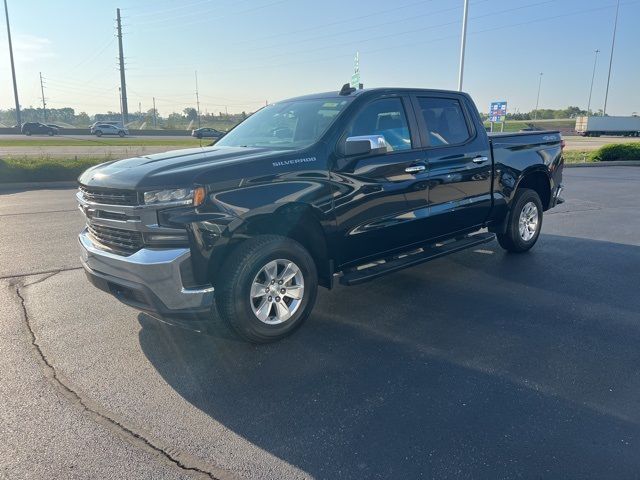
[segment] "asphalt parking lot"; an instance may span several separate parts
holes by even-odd
[[[295,335],[277,344],[256,347],[235,340],[221,327],[207,334],[158,321],[121,304],[89,285],[79,267],[76,235],[83,223],[71,190],[0,192],[0,399],[0,478],[320,478],[324,479],[485,478],[637,478],[640,471],[640,213],[640,167],[565,168],[566,203],[546,214],[539,243],[526,255],[507,255],[495,242],[355,287],[321,291],[313,316]]]

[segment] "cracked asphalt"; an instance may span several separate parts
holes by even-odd
[[[356,287],[321,291],[315,313],[295,335],[275,345],[257,347],[238,342],[219,324],[170,325],[134,311],[89,285],[79,267],[76,235],[84,223],[75,205],[74,190],[0,192],[0,478],[237,478],[260,479],[305,478],[639,478],[640,457],[640,298],[636,291],[640,278],[640,167],[566,168],[566,203],[545,215],[542,236],[533,251],[523,256],[504,254],[495,242]]]

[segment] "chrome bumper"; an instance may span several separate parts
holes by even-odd
[[[165,315],[186,315],[208,312],[213,303],[214,288],[210,286],[202,288],[184,288],[182,278],[180,265],[191,260],[189,248],[142,249],[129,256],[123,256],[111,253],[101,249],[92,241],[85,228],[79,236],[79,242],[81,246],[81,261],[89,280],[97,287],[112,294],[123,302],[139,309]]]

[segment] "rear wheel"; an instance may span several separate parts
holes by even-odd
[[[121,130],[118,134],[121,138],[125,136],[125,133],[122,131]]]
[[[31,131],[27,130],[26,132],[25,130],[25,134],[26,136],[30,136],[32,135]]]
[[[509,213],[507,228],[505,234],[497,234],[497,239],[502,248],[510,252],[519,253],[527,251],[536,243],[541,229],[543,216],[543,209],[542,204],[538,195],[534,190],[524,188],[517,191],[513,201],[513,206]]]
[[[97,130],[95,133],[95,134],[97,137],[101,137],[103,133],[101,132],[103,131]]]
[[[55,131],[52,130],[48,131],[48,135],[51,136],[55,135],[54,134],[54,132]]]
[[[246,340],[256,343],[265,343],[278,340],[290,334],[303,323],[313,309],[317,292],[317,273],[313,259],[304,247],[297,242],[288,238],[275,235],[263,235],[245,241],[234,250],[221,269],[219,280],[216,284],[216,304],[220,315],[233,331]]]

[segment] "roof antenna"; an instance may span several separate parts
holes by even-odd
[[[351,87],[349,83],[345,83],[342,87],[339,93],[339,95],[349,95],[354,92],[356,91],[356,89],[352,87]]]

